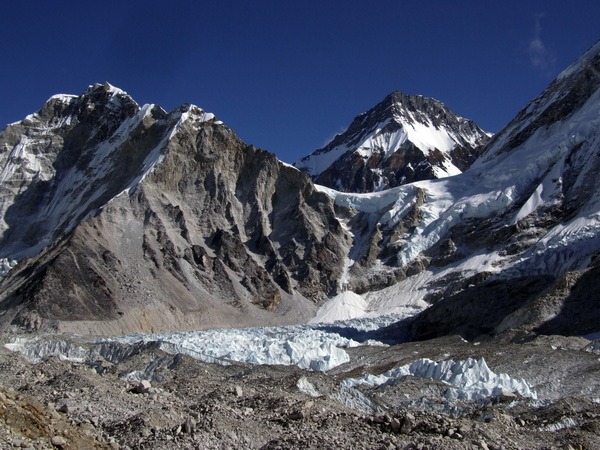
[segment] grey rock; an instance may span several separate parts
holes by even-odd
[[[65,448],[68,442],[66,438],[62,436],[56,435],[51,438],[51,441],[53,445],[59,448]]]
[[[287,417],[289,420],[296,421],[301,420],[305,418],[305,413],[301,410],[295,410],[288,414]]]
[[[498,400],[501,402],[511,402],[516,400],[519,398],[518,394],[514,392],[503,391],[498,395]]]
[[[190,418],[187,418],[182,425],[181,431],[184,433],[188,434],[193,433],[196,427],[196,423],[194,419]]]
[[[402,424],[400,428],[400,432],[403,434],[410,434],[416,426],[416,421],[415,416],[409,413],[406,413],[403,418],[402,420]]]
[[[149,392],[151,388],[151,383],[147,380],[143,380],[139,382],[132,388],[131,387],[131,392],[138,394],[144,394]]]
[[[57,411],[62,413],[66,414],[72,411],[73,408],[68,405],[67,403],[63,403],[58,407]]]

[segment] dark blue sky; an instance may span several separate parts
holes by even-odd
[[[0,16],[0,128],[39,109],[46,99],[56,93],[82,93],[90,83],[108,81],[126,91],[140,103],[157,103],[169,110],[182,103],[193,103],[217,115],[245,141],[274,152],[284,161],[292,162],[323,144],[348,125],[354,116],[370,108],[394,90],[438,98],[460,115],[473,119],[488,131],[498,131],[560,72],[600,38],[600,4],[597,0],[543,1],[315,1],[309,0],[249,1],[105,1],[25,1],[4,4]]]

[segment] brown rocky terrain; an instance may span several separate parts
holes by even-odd
[[[595,449],[600,445],[600,397],[599,358],[586,339],[525,334],[496,340],[467,343],[459,337],[381,347],[360,347],[351,350],[351,361],[327,373],[307,371],[290,366],[260,366],[238,363],[227,365],[205,363],[180,354],[172,355],[147,347],[116,364],[101,360],[85,364],[63,361],[53,357],[36,364],[29,363],[18,354],[2,349],[0,353],[0,448],[141,448],[303,448],[538,449]],[[420,357],[429,357],[435,360],[484,356],[495,371],[522,377],[531,382],[538,395],[537,401],[507,392],[496,398],[476,401],[449,401],[442,395],[448,386],[440,382],[409,376],[379,387],[358,389],[376,406],[376,411],[366,411],[338,386],[342,379],[365,372],[378,373]],[[152,382],[127,381],[127,374],[150,368],[155,376]]]

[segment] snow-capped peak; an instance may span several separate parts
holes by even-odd
[[[363,192],[376,191],[423,179],[438,178],[459,174],[472,163],[490,136],[471,121],[455,115],[442,103],[434,99],[418,95],[407,95],[394,91],[372,109],[356,117],[345,132],[336,136],[329,144],[296,162],[295,166],[311,175],[317,183],[336,189],[349,192]]]
[[[90,89],[96,89],[101,86],[104,90],[112,95],[121,95],[128,96],[127,92],[111,84],[107,81],[101,85],[98,83],[89,86]]]

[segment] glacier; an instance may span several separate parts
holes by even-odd
[[[295,365],[301,368],[317,371],[326,371],[349,361],[349,356],[344,349],[364,345],[385,346],[382,342],[369,338],[369,332],[396,322],[399,316],[389,316],[368,320],[352,320],[326,325],[320,324],[271,327],[259,327],[236,329],[215,329],[211,330],[156,334],[135,334],[124,336],[91,340],[66,339],[56,336],[20,337],[5,345],[7,349],[18,352],[31,362],[38,362],[51,356],[78,362],[93,362],[100,356],[106,359],[114,360],[127,353],[122,349],[144,346],[152,346],[171,354],[181,353],[208,362],[216,362],[226,364],[233,362],[274,365]]]
[[[460,361],[448,360],[437,362],[424,357],[413,362],[390,370],[380,375],[366,374],[358,378],[348,378],[342,381],[342,385],[349,388],[364,384],[371,386],[378,386],[392,382],[406,376],[410,376],[438,380],[449,385],[449,389],[445,393],[446,398],[452,400],[479,400],[498,396],[503,392],[517,392],[522,396],[537,399],[537,395],[525,380],[512,378],[507,374],[497,374],[492,371],[483,358],[478,359],[470,358]]]
[[[86,341],[79,337],[42,336],[32,337],[19,337],[4,346],[9,350],[20,353],[30,362],[37,363],[51,356],[72,362],[93,364],[102,359],[117,363],[145,348],[154,348],[162,350],[171,355],[184,354],[206,362],[227,365],[237,361],[259,365],[293,365],[312,371],[328,371],[351,360],[345,349],[362,345],[385,346],[382,342],[372,339],[365,339],[369,333],[397,320],[394,316],[370,319],[340,321],[329,327],[317,324],[237,329],[226,329],[158,334],[139,334]],[[471,358],[461,361],[447,360],[436,362],[424,357],[379,375],[367,373],[360,377],[343,379],[339,386],[339,391],[334,398],[355,407],[358,400],[367,409],[373,409],[368,397],[354,389],[361,385],[377,386],[392,383],[406,376],[422,377],[441,381],[449,386],[444,395],[449,400],[478,400],[498,396],[503,392],[515,392],[524,397],[537,399],[536,393],[525,380],[513,378],[507,374],[496,374],[489,367],[482,356],[478,359]],[[298,380],[297,388],[308,395],[315,397],[320,395],[316,388],[303,376]],[[123,374],[127,380],[139,380],[153,377],[152,371],[136,371]]]

